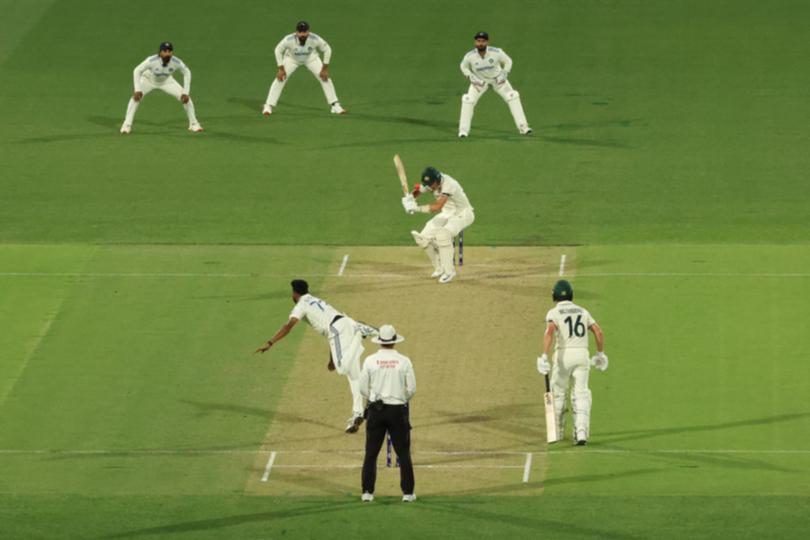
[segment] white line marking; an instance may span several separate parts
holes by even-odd
[[[289,274],[255,273],[119,273],[115,272],[101,273],[21,272],[0,272],[0,277],[85,278],[231,278],[287,278]],[[719,272],[588,272],[577,274],[577,278],[586,277],[594,278],[605,277],[640,277],[663,278],[720,277],[757,278],[810,278],[810,273],[783,273],[773,272],[751,273]],[[522,272],[504,268],[503,272],[495,271],[478,274],[468,272],[468,276],[475,278],[532,278],[555,277],[560,273]],[[354,273],[342,277],[364,278],[422,280],[421,276],[415,278],[413,273],[371,272]],[[299,272],[298,274],[313,277],[329,277],[335,274]]]
[[[262,482],[267,482],[277,454],[274,450],[273,452],[271,452],[262,476],[261,479]]]
[[[337,275],[342,276],[344,272],[349,258],[349,254],[345,254],[343,258],[342,262]]]
[[[31,358],[35,356],[45,338],[49,333],[55,319],[61,310],[67,293],[59,301],[57,305],[49,315],[34,343],[16,373],[10,381],[2,395],[0,395],[0,407],[4,404],[6,400],[13,390],[25,371]]]
[[[306,450],[290,450],[284,451],[226,449],[122,449],[118,450],[106,449],[69,450],[47,449],[0,449],[0,455],[52,455],[56,456],[107,455],[111,457],[177,455],[226,455],[300,454],[363,455],[364,451]],[[627,454],[736,454],[789,455],[810,455],[810,449],[645,449],[604,449],[589,447],[566,450],[533,450],[532,454],[551,455]],[[508,451],[417,451],[414,455],[490,457],[495,456],[526,456],[526,452]]]
[[[566,256],[567,255],[563,254],[561,256],[559,270],[559,276],[563,276],[564,274],[565,268]]]
[[[524,483],[528,483],[531,469],[532,461],[532,455],[534,455],[530,452],[526,454],[526,460],[524,466],[523,476],[522,481]]]
[[[492,465],[470,464],[452,465],[454,464],[421,464],[415,463],[413,468],[426,469],[498,469],[522,469],[524,465]],[[315,469],[322,470],[345,469],[361,469],[363,464],[337,464],[333,465],[315,464],[298,464],[296,465],[276,465],[275,469]],[[378,465],[378,469],[386,469],[389,467],[382,467]]]

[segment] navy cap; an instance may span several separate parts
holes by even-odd
[[[482,31],[478,31],[480,32],[476,33],[474,39],[482,39],[489,40],[489,36],[487,32]]]
[[[168,51],[173,51],[173,46],[171,42],[165,41],[167,42],[162,42],[159,47],[159,51],[170,50]]]
[[[304,32],[309,30],[310,28],[309,23],[306,21],[301,20],[303,21],[299,21],[296,25],[296,30],[300,32]]]

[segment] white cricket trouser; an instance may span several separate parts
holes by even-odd
[[[278,78],[274,78],[268,93],[266,104],[272,107],[276,106],[287,81],[297,69],[303,65],[312,73],[321,84],[327,102],[330,106],[338,101],[334,84],[330,76],[326,81],[321,81],[320,74],[323,65],[322,61],[319,57],[315,56],[304,64],[300,64],[288,57],[284,59],[283,63],[287,76],[284,81],[279,81]]]
[[[352,397],[352,410],[353,416],[363,416],[364,402],[359,388],[360,358],[364,350],[362,343],[362,335],[356,322],[351,318],[344,316],[330,326],[329,344],[333,362],[338,374],[345,375],[348,379]]]
[[[569,388],[570,380],[573,379],[574,383],[571,393],[571,402],[574,418],[574,434],[580,430],[584,430],[587,438],[589,434],[590,414],[592,399],[588,384],[590,364],[589,352],[588,348],[578,348],[560,349],[555,352],[550,381],[557,415],[559,434],[563,433],[566,396]]]
[[[462,97],[462,104],[459,125],[459,133],[469,134],[475,106],[481,97],[490,87],[503,98],[509,108],[516,126],[520,130],[527,128],[528,124],[518,92],[514,90],[508,80],[500,84],[493,82],[486,82],[482,88],[477,87],[476,85],[470,84],[468,91]]]
[[[142,76],[140,81],[142,93],[144,97],[152,91],[158,89],[172,96],[179,101],[184,92],[182,86],[173,78],[168,78],[163,84],[157,84],[149,77]],[[130,98],[124,123],[131,126],[136,112],[140,103]],[[198,123],[193,102],[190,97],[188,102],[183,105],[186,111],[190,127],[191,126]]]
[[[428,221],[420,233],[425,245],[419,244],[425,251],[434,267],[434,270],[449,274],[453,272],[453,239],[474,222],[475,218],[473,209],[469,208],[458,214],[440,213]]]

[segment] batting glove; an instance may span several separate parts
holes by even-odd
[[[597,352],[596,356],[593,356],[591,360],[591,364],[594,368],[604,372],[608,367],[608,359],[607,355],[603,352]]]
[[[408,194],[410,195],[405,196],[401,199],[403,207],[406,213],[411,214],[415,213],[417,209],[417,205],[412,195]]]
[[[546,354],[545,353],[537,358],[537,368],[538,372],[542,375],[547,375],[550,371],[551,367]]]

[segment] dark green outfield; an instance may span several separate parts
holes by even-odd
[[[410,2],[226,2],[181,0],[162,5],[102,0],[0,0],[0,538],[343,538],[384,534],[386,538],[804,538],[810,523],[810,327],[810,210],[806,184],[810,77],[807,3],[738,1]],[[362,507],[355,492],[331,499],[244,496],[255,461],[303,331],[295,333],[270,363],[246,357],[290,306],[285,284],[291,274],[308,275],[314,286],[339,265],[342,252],[323,245],[406,245],[415,219],[402,213],[390,156],[399,152],[411,174],[430,163],[461,179],[478,213],[467,242],[482,245],[579,244],[571,260],[576,291],[607,331],[611,370],[593,375],[593,441],[583,452],[552,448],[540,497],[506,497],[490,491],[462,497],[424,497],[410,507],[388,498]],[[459,101],[465,86],[456,65],[480,28],[516,60],[512,77],[536,135],[517,137],[505,105],[493,94],[481,99],[469,141],[455,139]],[[328,115],[319,86],[306,71],[295,74],[271,119],[258,114],[274,70],[272,47],[302,17],[334,46],[333,74],[347,117]],[[156,91],[141,106],[131,137],[117,134],[131,88],[131,69],[166,38],[195,73],[191,89],[205,133],[189,134],[181,107]],[[537,338],[548,299],[538,298]]]

